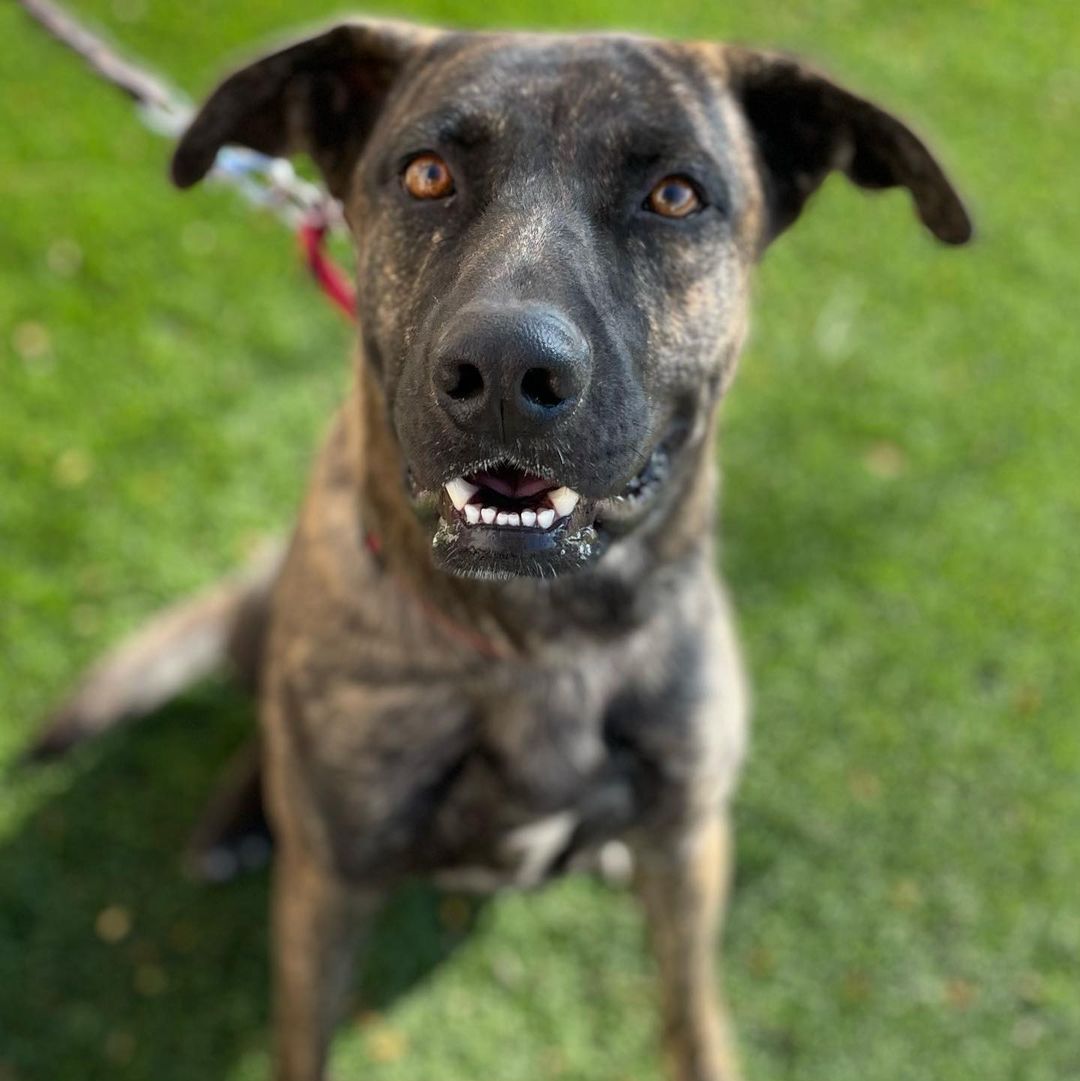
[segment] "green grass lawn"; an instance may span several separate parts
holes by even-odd
[[[782,5],[504,1],[401,0],[396,13],[457,24],[628,25],[675,35],[727,37],[797,48],[912,118],[940,150],[974,205],[981,237],[970,250],[943,251],[917,227],[904,195],[864,196],[834,180],[761,268],[754,337],[724,416],[723,563],[737,598],[756,694],[754,749],[737,804],[739,869],[724,955],[727,981],[751,1081],[1073,1081],[1080,1076],[1080,460],[1077,338],[1080,8],[1067,2],[802,0]],[[301,275],[290,236],[219,189],[176,195],[163,180],[168,148],[8,4],[0,15],[0,766],[19,751],[40,713],[91,657],[160,604],[219,575],[292,515],[319,429],[345,382],[348,329]],[[242,1081],[266,1076],[265,877],[210,891],[182,879],[177,853],[222,764],[253,723],[249,704],[211,685],[134,731],[118,733],[57,767],[0,781],[0,1081]],[[502,898],[475,912],[417,889],[396,904],[334,1050],[340,1079],[647,1081],[659,1078],[650,980],[633,900],[589,880],[573,880],[535,896]],[[76,7],[196,95],[249,44],[330,10],[321,4],[80,0]]]

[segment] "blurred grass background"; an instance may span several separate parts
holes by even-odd
[[[835,179],[762,266],[754,337],[724,417],[724,566],[734,585],[756,691],[755,746],[738,802],[739,872],[723,957],[748,1074],[754,1081],[1072,1081],[1080,1076],[1080,632],[1079,358],[1075,357],[1078,217],[1070,185],[1080,173],[1080,9],[1068,2],[801,0],[783,5],[401,0],[385,10],[430,21],[470,25],[625,26],[673,35],[725,37],[798,49],[909,117],[938,147],[974,206],[981,237],[971,250],[944,252],[917,228],[904,195],[865,198]],[[0,766],[19,751],[40,713],[88,660],[159,605],[219,575],[291,518],[319,429],[345,383],[348,330],[301,275],[289,236],[218,189],[177,196],[163,181],[168,148],[8,3],[0,24]],[[0,784],[0,1081],[255,1079],[266,1075],[265,877],[209,891],[181,879],[177,853],[223,762],[251,725],[251,707],[223,687],[207,687],[140,730],[116,735],[62,765]],[[651,984],[632,899],[584,879],[532,896],[503,898],[479,911],[417,889],[397,903],[334,1052],[338,1078],[641,1081],[658,1078]],[[73,7],[196,95],[256,41],[330,12],[326,4],[80,0]]]

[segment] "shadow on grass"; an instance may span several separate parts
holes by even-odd
[[[189,833],[231,752],[251,733],[251,706],[234,693],[216,686],[174,705],[141,727],[117,733],[75,754],[71,762],[48,768],[68,776],[22,775],[16,785],[59,787],[0,851],[0,1081],[92,1081],[128,1077],[172,1081],[225,1078],[236,1059],[266,1043],[268,984],[267,945],[267,874],[255,874],[218,888],[186,881],[180,858]],[[467,937],[472,921],[450,931],[439,923],[439,894],[425,887],[402,890],[386,912],[359,981],[356,1008],[380,1011],[422,979]]]

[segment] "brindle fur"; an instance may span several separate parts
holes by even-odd
[[[964,243],[971,228],[962,204],[927,149],[900,121],[792,59],[746,49],[625,37],[447,33],[392,23],[364,22],[333,29],[247,67],[213,93],[176,150],[172,175],[182,187],[198,182],[225,141],[279,154],[308,151],[343,204],[356,242],[361,330],[353,391],[334,419],[269,605],[246,605],[234,590],[228,613],[199,624],[243,639],[260,684],[263,783],[277,851],[273,886],[277,1081],[319,1081],[349,968],[348,955],[389,890],[409,875],[533,886],[615,837],[629,842],[658,964],[669,1075],[679,1081],[731,1081],[738,1073],[716,1000],[712,947],[728,876],[727,809],[746,741],[746,699],[731,618],[714,570],[714,417],[746,333],[749,278],[756,259],[833,169],[866,187],[906,186],[924,223],[943,242]],[[556,307],[589,341],[589,380],[574,410],[549,431],[462,431],[441,412],[431,389],[431,364],[449,336],[470,334],[478,314],[529,303]],[[571,537],[540,556],[474,550],[438,518],[441,482],[491,459],[513,460],[580,490],[587,511]],[[410,204],[397,180],[406,155],[434,147],[448,159],[461,187],[449,204]],[[659,176],[686,172],[702,177],[710,206],[684,223],[648,217],[640,203]],[[611,500],[664,445],[666,480],[631,512]],[[229,840],[245,800],[225,800],[202,842]],[[45,740],[58,747],[80,736],[78,695]],[[194,649],[190,621],[166,643],[175,650]],[[236,792],[251,792],[258,777],[241,767]]]

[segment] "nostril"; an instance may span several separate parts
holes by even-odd
[[[524,374],[521,384],[521,391],[524,398],[532,404],[546,408],[552,408],[562,403],[565,399],[559,392],[556,375],[548,369],[538,368],[531,368]]]
[[[474,398],[482,392],[484,384],[483,378],[479,370],[475,365],[468,363],[457,364],[456,379],[447,391],[450,398],[459,401],[464,401]]]

